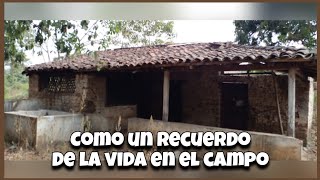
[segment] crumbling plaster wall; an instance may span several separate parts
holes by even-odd
[[[280,133],[275,96],[273,77],[269,75],[233,76],[220,75],[217,71],[191,72],[171,72],[171,79],[182,80],[182,122],[201,125],[220,127],[220,98],[221,94],[219,86],[221,82],[246,82],[248,85],[249,111],[249,130],[256,131],[274,133]],[[38,91],[39,75],[34,74],[29,77],[29,94],[30,98],[41,99],[47,109],[59,110],[71,112],[78,112],[82,110],[94,112],[96,119],[100,119],[99,121],[106,119],[110,119],[115,123],[120,115],[123,120],[123,127],[125,128],[127,117],[136,117],[136,106],[121,106],[105,107],[106,93],[106,76],[93,74],[82,74],[76,75],[76,88],[74,93],[70,94],[57,94]],[[312,110],[309,104],[309,81],[303,81],[297,77],[296,102],[296,137],[300,139],[305,140],[307,136],[308,128],[308,120],[310,115],[309,110]],[[278,88],[281,113],[284,131],[287,129],[287,76],[276,76]]]
[[[249,130],[264,132],[275,133],[281,134],[279,121],[278,116],[274,80],[271,75],[254,75],[256,76],[244,77],[221,77],[221,81],[237,81],[235,80],[246,82],[248,83],[249,104],[249,108],[251,127],[249,127]],[[309,107],[309,100],[313,102],[313,98],[309,99],[309,88],[310,82],[306,79],[296,78],[296,124],[295,122],[296,131],[295,136],[300,139],[304,140],[304,143],[306,143],[308,128],[309,111],[313,111],[313,109]],[[287,122],[288,118],[287,114],[288,110],[288,79],[286,75],[280,75],[275,77],[279,98],[280,110],[283,128],[286,135],[287,131]]]
[[[76,78],[76,85],[75,92],[73,93],[50,93],[45,91],[41,91],[39,88],[40,75],[38,74],[31,74],[29,78],[29,98],[31,98],[40,99],[43,103],[46,109],[60,110],[70,112],[79,112],[80,110],[82,95],[83,91],[88,88],[87,87],[88,82],[87,81],[87,76],[83,75],[77,75]]]
[[[76,84],[75,93],[51,93],[44,91],[39,90],[39,74],[31,74],[29,78],[29,98],[34,99],[38,99],[45,104],[43,108],[47,109],[64,111],[71,112],[82,112],[88,114],[92,120],[93,118],[95,123],[92,123],[92,128],[95,130],[102,130],[101,127],[108,126],[114,126],[121,115],[123,128],[126,128],[126,119],[129,117],[136,117],[136,106],[119,106],[107,107],[105,106],[106,94],[106,76],[102,75],[90,74],[77,74],[75,80]],[[111,121],[107,122],[104,121]]]

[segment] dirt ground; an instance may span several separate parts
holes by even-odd
[[[14,146],[10,146],[10,148],[7,144],[4,153],[4,159],[7,160],[50,160],[50,156],[46,154],[40,153],[34,150],[18,149],[18,148]]]

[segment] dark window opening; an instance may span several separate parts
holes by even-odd
[[[107,78],[106,106],[137,105],[137,117],[142,118],[149,119],[152,115],[153,119],[162,120],[163,90],[163,72],[139,72],[135,73],[117,73],[109,74]],[[169,107],[169,121],[173,121],[177,122],[181,121],[182,116],[181,93],[181,87],[182,81],[176,80],[170,80]]]
[[[107,77],[107,90],[106,105],[109,106],[130,105],[135,105],[137,101],[137,82],[135,77],[134,74],[130,73],[116,73],[118,74],[111,75]]]
[[[39,86],[39,90],[42,91],[57,93],[74,93],[75,91],[76,86],[75,83],[75,75],[54,75],[42,74],[41,76],[40,74]]]
[[[234,129],[247,130],[248,128],[249,119],[248,102],[248,84],[242,83],[231,83],[227,82],[221,84],[221,118],[221,127],[226,128]]]

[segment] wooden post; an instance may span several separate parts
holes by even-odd
[[[170,86],[169,88],[170,84],[170,75],[169,71],[164,71],[163,88],[163,111],[162,120],[164,121],[168,121],[169,111],[169,98]]]
[[[280,129],[281,134],[284,135],[284,132],[282,122],[280,107],[279,97],[277,83],[276,79],[276,75],[274,71],[272,73],[274,85],[275,92],[276,98],[277,108],[278,118]]]
[[[296,137],[295,136],[295,104],[296,92],[295,73],[295,69],[291,68],[288,72],[288,127],[287,132],[288,136]]]

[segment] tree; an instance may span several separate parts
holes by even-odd
[[[31,32],[31,26],[32,21],[5,21],[5,25],[4,38],[5,42],[4,47],[4,59],[6,64],[10,64],[13,65],[17,63],[21,63],[26,60],[25,56],[24,51],[32,49],[34,47],[34,43]]]
[[[173,32],[173,21],[150,21],[146,20],[132,21],[101,20],[93,21],[84,20],[80,21],[58,20],[24,21],[17,20],[19,21],[5,21],[5,58],[7,62],[22,63],[25,59],[24,51],[33,49],[39,56],[43,56],[47,55],[47,59],[51,60],[50,54],[57,53],[58,59],[75,54],[88,53],[97,50],[104,50],[110,47],[110,45],[123,47],[147,45],[161,44],[169,41],[175,36]]]
[[[33,27],[36,33],[35,37],[35,41],[42,50],[38,52],[39,56],[46,52],[50,60],[49,54],[53,51],[57,52],[59,60],[62,54],[68,56],[74,54],[89,53],[94,49],[101,50],[106,49],[111,45],[124,47],[144,45],[148,45],[161,44],[170,40],[174,37],[173,28],[173,21],[166,22],[162,21],[149,21],[145,20],[137,21],[113,21],[105,20],[89,21],[85,20],[79,21],[49,20],[46,21],[34,22]],[[54,49],[49,49],[48,43],[51,41],[54,45]]]
[[[29,86],[28,85],[28,80],[27,76],[26,76],[21,73],[22,72],[24,68],[23,64],[16,64],[13,68],[7,69],[4,70],[4,98],[7,99],[14,99],[27,98],[28,94],[28,90]]]
[[[316,47],[316,33],[317,35],[316,21],[312,20],[309,21],[307,20],[277,21],[257,20],[249,21],[237,20],[234,21],[235,29],[236,40],[239,44],[258,45],[264,43],[268,46],[288,45],[293,42],[297,42],[300,43],[306,47],[311,48]]]
[[[4,52],[6,65],[10,65],[10,68],[6,68],[4,77],[5,81],[5,98],[15,98],[26,97],[28,86],[27,77],[21,75],[26,59],[25,51],[32,50],[40,56],[47,57],[48,60],[56,59],[58,60],[71,55],[76,54],[89,53],[98,50],[104,50],[110,47],[111,45],[123,47],[160,44],[171,41],[170,40],[175,36],[173,32],[173,21],[109,21],[105,20],[91,21],[84,20],[80,21],[52,20],[30,21],[18,21],[5,21],[5,30],[4,34],[5,40],[5,48]],[[58,55],[57,59],[49,56],[54,52]]]
[[[5,41],[4,48],[4,54],[5,66],[9,65],[10,68],[5,68],[4,77],[5,90],[4,93],[5,99],[23,98],[27,97],[28,87],[28,81],[27,77],[21,74],[24,68],[23,62],[27,60],[24,52],[33,48],[34,46],[34,37],[31,30],[31,26],[32,21],[5,21],[5,26],[4,37]]]

